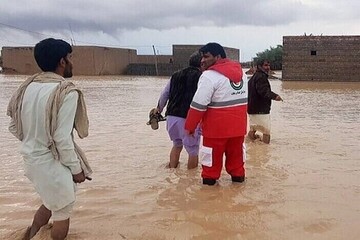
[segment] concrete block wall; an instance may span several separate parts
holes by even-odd
[[[282,79],[285,81],[360,81],[360,36],[283,36],[283,48],[284,52],[283,57],[283,62]]]

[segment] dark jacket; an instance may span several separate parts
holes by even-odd
[[[277,96],[277,94],[271,91],[270,83],[269,82],[267,73],[260,69],[258,69],[255,73],[251,78],[248,83],[248,108],[247,110],[248,114],[269,114],[271,106],[271,100],[274,100]]]
[[[165,115],[177,116],[179,117],[186,118],[188,110],[189,110],[191,102],[196,91],[198,82],[201,72],[198,68],[191,66],[176,72],[172,76],[170,82],[170,91],[166,114]]]

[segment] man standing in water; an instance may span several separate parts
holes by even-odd
[[[243,182],[245,178],[244,159],[244,150],[243,145],[247,127],[247,115],[246,111],[247,103],[247,95],[246,76],[242,71],[241,65],[237,62],[227,59],[223,47],[217,43],[208,43],[199,50],[202,55],[201,63],[206,70],[202,74],[199,80],[198,87],[192,102],[186,119],[185,128],[190,134],[194,133],[197,125],[201,122],[203,138],[203,146],[201,146],[199,154],[201,159],[203,184],[210,185],[214,185],[220,177],[223,164],[223,155],[226,155],[225,166],[226,170],[231,176],[232,182]]]
[[[268,78],[268,74],[270,70],[270,62],[265,59],[261,59],[257,61],[257,69],[255,73],[249,81],[248,86],[249,95],[248,96],[248,109],[247,111],[249,115],[250,129],[248,135],[251,140],[254,140],[259,137],[255,134],[257,130],[263,134],[262,142],[269,144],[270,142],[270,116],[271,100],[282,101],[282,98],[277,94],[271,91],[270,84]]]
[[[186,134],[184,129],[185,121],[192,99],[196,91],[199,78],[201,74],[200,65],[201,55],[197,52],[190,56],[188,67],[174,73],[164,89],[158,102],[158,112],[161,113],[167,102],[167,108],[166,112],[167,120],[167,129],[169,136],[173,143],[173,146],[170,153],[170,157],[169,168],[176,168],[179,163],[180,154],[184,145],[188,155],[188,169],[192,169],[198,167],[198,156],[200,137],[200,132],[199,128],[196,129],[193,136],[190,136]]]
[[[83,95],[73,84],[65,79],[72,77],[72,48],[66,41],[51,38],[40,41],[34,48],[34,56],[37,63],[43,72],[34,75],[25,81],[14,94],[9,104],[7,113],[11,118],[9,130],[22,142],[20,151],[24,160],[25,174],[33,184],[43,203],[35,214],[31,227],[27,229],[24,239],[30,239],[34,237],[41,227],[47,224],[52,216],[53,224],[50,235],[54,239],[65,239],[69,229],[69,221],[75,200],[75,183],[84,182],[92,172],[82,151],[74,142],[72,132],[75,127],[80,138],[86,137],[88,133],[88,120]]]

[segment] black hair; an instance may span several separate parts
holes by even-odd
[[[212,54],[214,57],[219,55],[223,58],[226,58],[226,54],[223,47],[220,44],[212,42],[210,43],[208,43],[199,49],[199,52],[203,54],[208,52]]]
[[[201,61],[201,57],[202,58],[200,53],[198,52],[199,51],[195,52],[190,56],[189,61],[189,66],[200,68]]]
[[[41,41],[35,45],[34,52],[34,57],[38,65],[42,71],[55,71],[61,59],[61,58],[65,58],[68,54],[72,52],[72,48],[70,44],[60,39],[48,38]]]
[[[267,62],[267,63],[271,63],[270,62],[268,59],[264,59],[260,58],[256,60],[256,66],[263,66],[263,64]]]

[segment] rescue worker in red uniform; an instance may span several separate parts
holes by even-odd
[[[208,43],[199,50],[202,55],[201,66],[206,69],[202,74],[198,83],[198,88],[194,96],[186,118],[185,127],[189,134],[193,134],[199,122],[201,124],[203,139],[203,143],[200,148],[199,155],[202,166],[202,174],[203,184],[210,185],[214,185],[220,177],[223,165],[223,158],[225,154],[225,168],[228,174],[230,174],[233,182],[243,182],[245,179],[245,170],[244,166],[245,154],[244,136],[246,135],[247,127],[247,82],[245,73],[243,73],[240,63],[227,59],[226,54],[222,46],[217,43]]]

